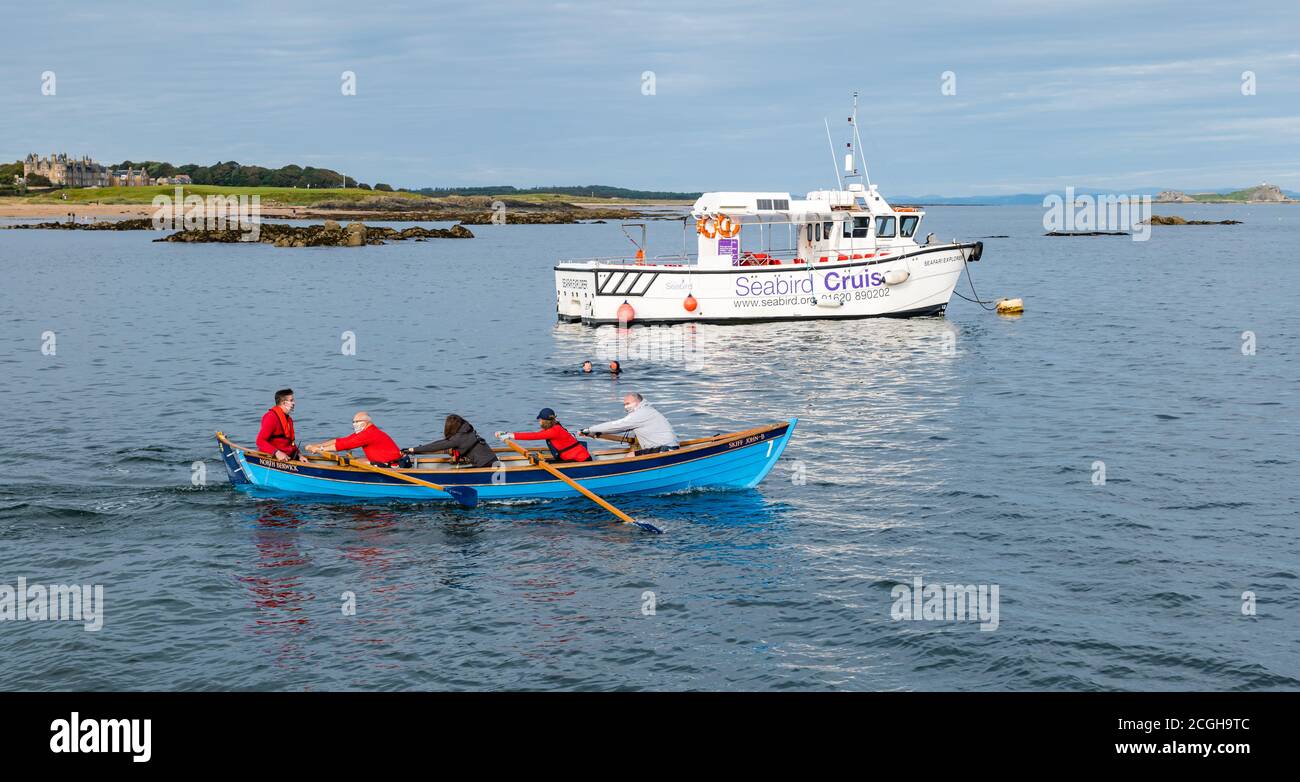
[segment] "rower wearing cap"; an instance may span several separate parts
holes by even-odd
[[[540,431],[532,432],[495,432],[497,439],[532,440],[545,440],[555,460],[574,462],[590,461],[592,457],[583,443],[579,441],[566,429],[558,421],[554,410],[546,406],[537,415]]]

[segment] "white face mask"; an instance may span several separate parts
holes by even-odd
[[[632,412],[637,407],[636,403],[625,403],[624,406],[625,411]]]
[[[355,433],[359,433],[365,428],[366,424],[365,422],[353,422],[352,426]]]

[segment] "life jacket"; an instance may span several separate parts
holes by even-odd
[[[292,420],[284,411],[280,405],[276,405],[271,408],[270,412],[274,413],[280,422],[283,433],[283,435],[273,435],[267,439],[274,441],[283,437],[287,443],[287,447],[281,450],[292,450],[295,440],[294,424]]]
[[[560,430],[546,440],[547,445],[553,455],[557,460],[570,461],[586,461],[590,459],[590,455],[585,446],[561,425],[557,422],[549,431]],[[566,453],[575,458],[566,458]]]

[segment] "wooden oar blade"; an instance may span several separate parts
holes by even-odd
[[[465,508],[474,508],[478,503],[479,497],[478,493],[474,488],[465,486],[445,486],[444,491]]]

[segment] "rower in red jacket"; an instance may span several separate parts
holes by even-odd
[[[376,426],[366,412],[359,412],[354,415],[352,424],[355,433],[348,436],[305,446],[305,450],[312,453],[320,453],[324,451],[346,451],[360,447],[371,464],[380,467],[400,466],[404,467],[409,466],[409,461],[402,453],[392,438]]]
[[[292,389],[282,389],[275,393],[275,405],[263,415],[260,430],[256,440],[257,447],[260,451],[274,456],[277,460],[286,461],[300,456],[295,437],[293,420],[289,415],[294,409],[295,401]]]
[[[590,461],[592,457],[584,445],[579,441],[559,423],[553,410],[548,407],[539,411],[537,418],[541,430],[536,432],[495,432],[497,439],[534,440],[545,440],[553,456],[558,460],[576,462]]]

